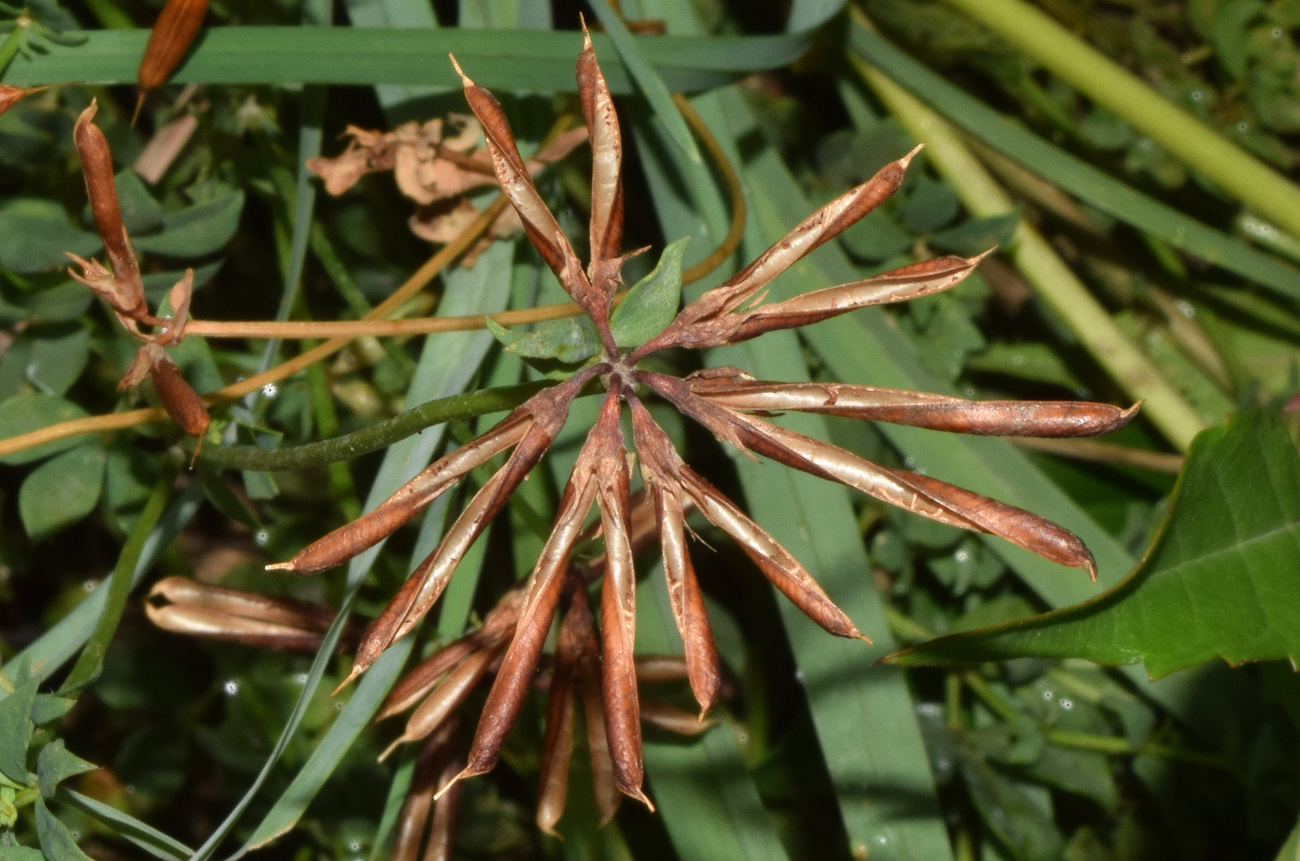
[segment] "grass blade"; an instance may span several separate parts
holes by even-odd
[[[855,21],[849,28],[849,48],[954,123],[988,145],[1095,207],[1188,253],[1261,284],[1292,300],[1300,298],[1300,270],[1207,226],[1142,193],[1052,145],[968,95]]]
[[[207,31],[197,48],[170,79],[176,83],[278,84],[283,83],[362,84],[400,84],[449,88],[459,86],[446,54],[454,51],[464,66],[475,70],[475,81],[490,89],[562,92],[574,91],[573,63],[581,48],[581,35],[573,31],[349,28],[221,27]],[[669,90],[692,92],[724,85],[752,72],[780,67],[799,57],[810,44],[811,34],[804,32],[787,35],[635,38],[641,52],[659,73]],[[74,47],[50,45],[48,52],[17,58],[4,74],[3,83],[26,86],[77,80],[108,84],[133,83],[149,30],[87,32],[83,43]],[[592,35],[612,93],[627,94],[637,91],[607,34]]]
[[[192,855],[194,850],[164,833],[129,815],[99,801],[61,786],[57,797],[59,801],[72,807],[108,826],[118,835],[125,838],[153,856],[164,861],[184,861]]]

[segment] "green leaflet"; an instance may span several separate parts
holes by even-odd
[[[1275,415],[1254,411],[1232,419],[1227,426],[1206,430],[1196,439],[1159,536],[1139,566],[1116,587],[1084,603],[1031,618],[942,638],[895,653],[889,660],[902,665],[951,664],[1029,656],[1079,657],[1108,665],[1142,661],[1153,678],[1221,656],[1230,663],[1281,658],[1300,659],[1300,585],[1294,574],[1300,567],[1300,463],[1294,444]]]
[[[669,244],[664,250],[655,268],[630,289],[627,295],[611,315],[610,323],[616,344],[620,347],[639,346],[664,329],[676,315],[680,301],[682,285],[682,259],[690,237],[685,237]]]

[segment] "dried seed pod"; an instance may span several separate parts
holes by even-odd
[[[85,281],[121,315],[134,319],[146,317],[148,312],[141,275],[121,215],[115,183],[111,152],[106,139],[93,121],[98,109],[94,99],[79,116],[74,126],[73,136],[81,161],[91,209],[112,268],[113,280],[96,279],[102,289],[98,289],[89,281]],[[85,262],[74,257],[85,267]]]
[[[614,767],[615,782],[620,791],[655,809],[641,788],[644,778],[641,745],[639,707],[634,656],[635,624],[635,575],[630,533],[630,478],[619,419],[619,392],[611,387],[599,418],[587,438],[597,458],[598,505],[606,547],[601,596],[602,690],[607,735]]]
[[[287,598],[276,598],[206,584],[180,577],[168,577],[156,583],[145,600],[146,614],[155,625],[171,632],[213,639],[294,651],[313,651],[319,648],[325,632],[333,622],[337,612],[328,607]]]
[[[1053,438],[1103,435],[1124,426],[1135,416],[1140,404],[1126,409],[1102,403],[1070,401],[973,401],[930,393],[848,384],[759,382],[735,369],[725,369],[735,375],[710,374],[687,377],[692,392],[728,409],[764,412],[797,411],[887,422],[967,434]]]
[[[641,719],[644,724],[681,735],[690,736],[698,735],[715,723],[701,719],[685,710],[669,704],[652,701],[642,701],[641,706]]]
[[[500,105],[490,93],[470,80],[452,55],[451,61],[461,79],[466,99],[483,128],[499,183],[521,219],[527,236],[538,252],[576,302],[590,313],[599,307],[593,303],[592,287],[580,265],[575,272],[567,267],[568,260],[576,260],[576,256],[554,217],[539,194],[519,153],[510,126]]]
[[[622,261],[619,257],[623,228],[623,199],[621,179],[622,148],[620,131],[611,95],[596,59],[590,36],[584,24],[584,44],[577,66],[578,92],[585,121],[590,134],[593,163],[590,228],[590,256],[588,271],[590,282],[600,295],[595,298],[599,304],[598,313],[607,318]]]
[[[500,748],[516,719],[535,671],[560,598],[568,566],[570,551],[582,529],[583,522],[598,492],[588,438],[562,497],[553,529],[530,576],[516,631],[486,702],[468,757],[462,778],[484,773],[495,765]]]
[[[507,462],[476,494],[447,532],[437,548],[414,571],[363,636],[352,671],[340,686],[344,686],[368,667],[391,644],[414,628],[438,599],[465,552],[505,504],[510,494],[540,459],[562,427],[572,400],[590,378],[608,371],[608,365],[600,364],[583,369],[565,382],[543,392],[545,399],[530,399],[533,421]]]
[[[685,660],[692,691],[701,708],[701,719],[711,710],[717,699],[721,683],[719,662],[702,594],[686,547],[684,506],[675,477],[660,472],[659,466],[670,458],[671,446],[639,400],[631,399],[633,429],[638,450],[643,453],[642,473],[651,490],[658,520],[664,570],[672,613],[684,644]]]
[[[591,644],[579,662],[578,687],[583,706],[592,771],[592,787],[597,806],[601,813],[601,825],[608,823],[614,816],[621,802],[622,794],[617,784],[605,716],[604,703],[601,686],[600,658],[593,630],[590,640]]]
[[[404,711],[413,706],[433,689],[440,679],[474,651],[481,648],[496,649],[513,635],[523,594],[521,587],[507,592],[487,616],[479,629],[450,643],[432,654],[404,676],[393,688],[375,719],[379,720]]]
[[[447,674],[446,678],[432,691],[408,719],[403,734],[392,742],[378,757],[381,762],[402,744],[424,738],[439,728],[464,701],[487,672],[498,654],[496,649],[482,648],[473,652]]]
[[[449,765],[456,765],[450,751],[458,722],[454,717],[428,737],[417,759],[410,787],[399,817],[396,835],[389,861],[418,861],[420,844],[434,804],[434,795],[440,785],[442,776]],[[430,844],[438,833],[438,817],[435,812],[434,823],[430,829]]]
[[[30,90],[6,84],[0,84],[0,115],[5,112],[30,92]]]
[[[585,591],[576,588],[571,591],[570,606],[561,624],[558,644],[548,697],[545,733],[539,769],[539,796],[536,820],[538,827],[549,834],[556,835],[555,828],[563,812],[567,796],[567,780],[573,745],[576,679],[579,662],[593,637],[593,625]]]
[[[203,22],[209,0],[167,0],[150,34],[138,71],[138,82],[141,93],[136,109],[136,115],[146,94],[163,85],[179,65],[189,50]]]
[[[870,179],[825,205],[806,219],[744,269],[722,284],[706,292],[683,309],[665,330],[631,353],[628,360],[633,363],[653,352],[669,347],[690,345],[693,330],[703,321],[715,319],[734,310],[796,262],[843,231],[883,203],[900,185],[911,160],[920,149],[919,145],[904,157],[885,166]]]
[[[196,458],[211,420],[205,402],[184,379],[175,363],[164,354],[150,367],[150,376],[161,403],[171,418],[186,432],[198,440],[195,453]]]

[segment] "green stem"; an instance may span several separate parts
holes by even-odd
[[[322,465],[347,459],[382,448],[433,425],[513,409],[538,392],[555,383],[547,381],[495,388],[434,400],[364,429],[331,439],[273,451],[250,445],[221,446],[209,444],[203,447],[198,459],[229,468],[271,471]],[[592,394],[599,390],[599,383],[594,383],[583,390],[583,394]]]
[[[1158,368],[1121,333],[1106,311],[1055,252],[1044,237],[1022,220],[1013,238],[1009,252],[1017,268],[1035,288],[1039,296],[1071,330],[1099,364],[1129,396],[1144,401],[1142,412],[1175,447],[1186,453],[1194,436],[1207,424],[1179,392],[1161,374]],[[945,120],[883,74],[852,55],[851,62],[889,110],[915,138],[927,144],[926,152],[935,168],[946,177],[969,212],[976,217],[1000,215],[1013,211],[1015,204]]]
[[[1300,238],[1300,190],[1282,175],[1202,123],[1198,118],[1167,101],[1147,84],[1024,0],[945,0],[994,31],[1094,101],[1106,107],[1189,166],[1207,176],[1237,199]]]

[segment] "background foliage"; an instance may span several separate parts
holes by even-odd
[[[1300,568],[1300,483],[1295,444],[1300,382],[1300,194],[1293,186],[1300,149],[1300,5],[1292,0],[876,0],[780,4],[627,0],[624,18],[663,21],[668,35],[596,40],[631,142],[627,248],[691,238],[684,263],[698,262],[726,235],[731,209],[722,179],[665,96],[683,90],[739,174],[749,213],[740,250],[687,295],[720,280],[824,202],[923,140],[929,145],[894,199],[772,285],[774,298],[853,279],[930,253],[1005,250],[950,293],[713,351],[706,359],[774,379],[830,379],[993,397],[1144,399],[1142,419],[1104,442],[1036,447],[807,417],[791,425],[880,461],[922,470],[1054,518],[1084,538],[1100,563],[1100,586],[1011,547],[902,514],[810,478],[735,457],[681,422],[668,426],[685,452],[802,560],[875,645],[833,640],[777,597],[702,522],[695,554],[732,688],[715,726],[696,740],[647,736],[646,766],[657,815],[629,804],[601,830],[578,763],[560,842],[532,828],[542,707],[526,712],[496,773],[469,782],[456,845],[461,857],[1009,859],[1296,858],[1300,692],[1294,672]],[[62,438],[0,456],[0,650],[0,818],[16,822],[0,859],[160,857],[385,858],[412,759],[375,760],[397,730],[368,722],[411,650],[455,637],[532,565],[584,426],[581,421],[458,573],[425,640],[391,649],[352,690],[327,695],[348,668],[331,655],[338,626],[315,659],[188,640],[151,628],[139,604],[142,586],[170,573],[375,613],[442,529],[448,502],[341,572],[301,578],[262,571],[385,496],[449,440],[463,440],[507,404],[457,401],[380,451],[285,469],[292,447],[364,428],[428,402],[536,376],[479,330],[356,342],[335,357],[220,407],[205,455],[188,471],[188,446],[166,422]],[[135,350],[108,312],[62,270],[63,251],[98,251],[69,131],[93,95],[119,167],[119,194],[156,303],[186,267],[195,268],[194,315],[206,319],[353,319],[379,303],[432,253],[405,225],[414,208],[383,175],[330,199],[302,166],[351,124],[374,129],[464,110],[445,52],[503,98],[520,140],[538,141],[571,99],[578,13],[612,22],[606,3],[394,0],[214,2],[195,52],[131,128],[135,68],[159,4],[146,0],[36,0],[0,50],[7,84],[92,81],[33,94],[0,118],[0,439],[135,405],[113,389]],[[403,305],[398,316],[482,314],[559,302],[564,294],[524,242],[502,241]],[[173,353],[190,383],[205,393],[273,366],[298,343],[190,338]],[[571,234],[581,233],[589,191],[580,152],[544,174],[541,187]],[[155,129],[192,115],[197,130],[157,184],[130,169]],[[640,648],[680,650],[659,577],[641,583]]]

